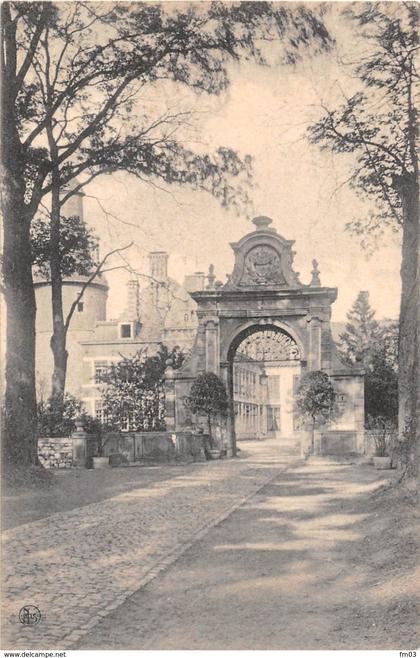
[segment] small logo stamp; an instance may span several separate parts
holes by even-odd
[[[23,625],[27,625],[31,626],[35,625],[39,623],[41,619],[41,613],[38,607],[31,605],[23,606],[19,612],[19,620]]]

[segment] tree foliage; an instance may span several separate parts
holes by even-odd
[[[361,90],[347,98],[343,89],[343,105],[331,109],[323,105],[323,115],[319,122],[309,128],[309,137],[312,142],[336,153],[354,153],[355,163],[350,181],[352,188],[363,197],[369,197],[376,203],[376,210],[364,218],[357,218],[348,226],[360,235],[370,231],[382,231],[385,226],[402,225],[404,219],[400,187],[404,182],[418,177],[416,146],[416,127],[417,109],[415,105],[415,88],[418,81],[418,73],[416,67],[418,9],[414,3],[399,3],[392,5],[362,2],[345,9],[345,14],[364,38],[366,49],[362,56],[353,58],[350,65],[353,75],[361,81]]]
[[[369,293],[366,291],[360,291],[351,309],[347,314],[347,321],[345,331],[340,336],[340,350],[343,357],[347,363],[352,364],[358,362],[366,366],[372,349],[377,341],[379,336],[379,327],[378,323],[375,319],[375,312],[371,307],[369,301]]]
[[[71,394],[65,394],[62,406],[58,406],[55,398],[51,397],[46,400],[39,400],[37,407],[37,429],[38,437],[70,437],[76,428],[76,419],[81,418],[85,430],[89,433],[94,434],[99,432],[100,426],[96,419],[87,414],[81,401]]]
[[[207,94],[220,94],[229,84],[228,63],[242,58],[265,62],[258,40],[282,38],[284,61],[297,61],[302,47],[314,46],[313,51],[328,45],[329,37],[321,21],[314,13],[303,7],[291,9],[266,3],[243,3],[238,6],[215,2],[201,7],[170,7],[163,4],[135,3],[130,6],[119,3],[75,3],[7,3],[6,20],[12,21],[17,34],[16,49],[23,52],[37,28],[42,31],[16,98],[20,134],[24,144],[28,165],[26,169],[28,202],[53,190],[53,167],[58,168],[60,187],[64,187],[77,176],[81,176],[79,188],[69,189],[62,203],[95,176],[120,170],[128,171],[143,180],[154,178],[170,183],[188,184],[212,192],[225,205],[235,203],[237,189],[229,179],[249,170],[249,160],[242,160],[230,148],[220,148],[213,154],[195,152],[183,146],[182,129],[191,118],[191,112],[162,107],[157,111],[141,100],[149,85],[176,83]],[[42,135],[49,148],[34,148]]]
[[[396,426],[398,422],[398,323],[394,321],[384,321],[378,324],[376,339],[372,344],[365,360],[365,418],[382,418],[389,421]]]
[[[211,372],[204,372],[195,379],[191,387],[190,393],[185,400],[186,405],[192,413],[206,416],[208,423],[210,442],[212,443],[211,421],[213,417],[220,415],[225,416],[228,408],[228,401],[225,384],[217,375]]]
[[[59,254],[62,277],[69,277],[75,274],[87,276],[97,267],[98,238],[79,215],[60,218],[60,235]],[[50,279],[51,241],[50,243],[51,229],[49,218],[41,216],[32,221],[31,232],[32,256],[36,272],[46,279]]]
[[[353,154],[352,172],[349,181],[356,193],[373,202],[373,210],[362,218],[356,218],[347,226],[369,242],[371,235],[380,233],[388,226],[397,232],[402,227],[401,292],[399,328],[398,373],[399,405],[399,439],[410,447],[408,458],[411,474],[418,477],[420,457],[419,357],[420,275],[419,253],[420,227],[418,153],[418,92],[419,76],[417,68],[418,44],[418,5],[410,2],[395,3],[354,3],[345,12],[356,28],[365,45],[363,52],[351,64],[353,77],[359,80],[361,89],[351,96],[343,94],[344,102],[336,108],[323,107],[321,119],[309,129],[309,138],[314,143],[333,152]]]
[[[119,431],[156,431],[165,429],[165,402],[164,375],[168,360],[172,363],[172,367],[177,370],[182,364],[185,357],[184,353],[178,348],[169,349],[162,344],[155,356],[147,356],[147,350],[140,351],[132,357],[125,357],[121,361],[111,365],[101,376],[102,388],[101,394],[105,424],[108,429]]]
[[[296,392],[295,404],[298,413],[303,420],[309,420],[311,423],[311,450],[314,451],[314,433],[316,424],[324,424],[330,421],[334,418],[336,411],[336,393],[328,375],[324,372],[320,371],[313,371],[304,375],[301,379]]]
[[[300,6],[262,2],[185,4],[168,3],[2,2],[2,161],[4,173],[4,277],[7,308],[6,415],[6,454],[15,461],[36,462],[35,428],[36,418],[35,371],[35,322],[36,308],[31,269],[30,225],[43,198],[51,193],[51,274],[54,324],[52,343],[55,365],[52,388],[63,396],[67,360],[66,333],[62,309],[60,249],[60,206],[97,176],[124,170],[144,181],[186,185],[213,193],[225,206],[246,203],[250,169],[250,160],[223,146],[211,154],[187,147],[182,128],[191,113],[170,106],[162,108],[147,97],[148,91],[164,84],[170,98],[173,84],[208,94],[220,94],[229,83],[228,64],[243,58],[264,62],[261,45],[274,39],[283,44],[283,61],[295,62],[302,48],[316,50],[329,44],[329,36],[316,12]],[[60,197],[60,190],[78,176],[80,182]]]
[[[398,415],[398,323],[390,320],[379,322],[375,320],[375,312],[370,306],[368,292],[360,291],[351,309],[347,315],[346,331],[340,335],[340,351],[345,361],[351,365],[358,363],[363,365],[365,372],[365,418],[372,417],[381,417],[392,419],[396,424]]]

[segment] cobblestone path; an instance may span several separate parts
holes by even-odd
[[[148,488],[137,488],[101,502],[88,505],[16,527],[3,533],[3,617],[2,648],[69,649],[101,619],[109,614],[172,562],[209,528],[225,518],[248,498],[290,464],[292,458],[280,455],[275,442],[247,444],[246,454],[241,459],[187,465],[182,475],[172,478],[168,468],[168,479],[151,484]],[[17,617],[23,605],[37,605],[42,615],[41,621],[35,626],[22,625]]]

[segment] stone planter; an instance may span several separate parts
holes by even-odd
[[[93,457],[93,461],[92,459],[94,469],[104,469],[109,468],[109,457]]]
[[[391,464],[392,462],[391,457],[387,456],[374,456],[373,459],[374,465],[377,470],[380,470],[391,469]]]

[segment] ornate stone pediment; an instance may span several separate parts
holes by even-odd
[[[244,264],[243,273],[238,285],[266,285],[271,283],[284,285],[286,282],[282,272],[280,254],[272,247],[264,244],[252,248],[246,255],[244,259]]]
[[[261,287],[271,288],[302,287],[298,279],[298,273],[293,271],[292,266],[294,253],[291,248],[295,241],[286,240],[269,227],[272,221],[269,217],[256,217],[253,221],[256,227],[255,231],[245,236],[239,242],[230,244],[235,253],[235,265],[231,276],[225,285],[225,289],[257,289]]]

